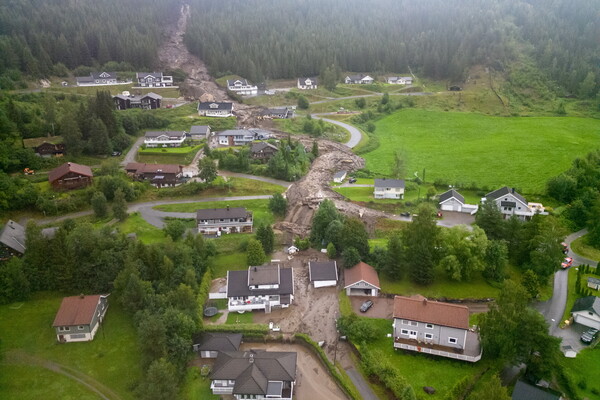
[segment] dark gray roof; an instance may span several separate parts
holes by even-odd
[[[26,236],[25,235],[25,228],[21,225],[15,222],[16,221],[9,220],[4,226],[0,232],[0,242],[6,246],[22,254],[24,253],[26,248],[25,243]]]
[[[198,107],[198,111],[205,110],[222,110],[231,111],[233,107],[233,103],[227,102],[199,102]]]
[[[270,148],[274,150],[274,151],[278,151],[277,147],[269,143],[265,142],[260,142],[258,143],[252,143],[251,149],[251,153],[257,153],[262,151],[266,149],[266,148]]]
[[[200,344],[198,348],[201,351],[238,351],[242,340],[242,333],[214,333],[206,333],[194,337],[194,343]]]
[[[248,286],[259,285],[263,285],[280,284],[280,268],[278,264],[276,265],[250,266],[248,272]]]
[[[144,95],[129,95],[129,96],[121,94],[116,94],[118,95],[113,96],[113,98],[117,98],[123,100],[129,100],[132,102],[139,102],[143,99],[147,98],[158,99],[162,99],[162,96],[159,95],[152,92],[150,92]]]
[[[256,351],[249,351],[220,352],[215,361],[210,377],[213,380],[235,380],[235,384],[233,390],[233,394],[255,394],[266,395],[269,388],[268,381],[278,381],[291,382],[296,380],[296,369],[297,353],[293,352],[278,352]],[[271,391],[277,388],[271,387]]]
[[[155,93],[151,92],[148,93],[140,96],[140,99],[145,99],[143,98],[149,97],[155,99],[162,99],[162,96],[159,95]]]
[[[184,131],[149,131],[145,132],[145,137],[148,138],[155,138],[164,135],[166,135],[171,138],[171,137],[180,138],[184,136],[185,136],[186,132]]]
[[[202,134],[206,135],[210,130],[210,126],[206,125],[193,125],[190,130],[190,134]]]
[[[594,296],[588,296],[586,297],[580,298],[576,300],[574,305],[571,310],[571,312],[586,311],[593,312],[600,316],[600,297]]]
[[[217,219],[240,218],[244,218],[248,216],[248,213],[245,207],[235,207],[231,208],[227,208],[209,209],[201,209],[197,210],[197,220],[206,219]]]
[[[117,79],[117,77],[116,72],[106,72],[102,71],[104,72],[95,72],[91,73],[91,77],[95,80],[96,79]],[[101,76],[101,75],[105,75],[106,76]]]
[[[315,262],[311,261],[309,264],[309,271],[310,281],[326,281],[333,280],[337,281],[338,278],[336,261]]]
[[[381,179],[375,179],[374,185],[377,189],[377,187],[382,187],[387,188],[385,187],[396,188],[405,188],[405,182],[404,180],[392,179],[388,179],[385,178]]]
[[[453,197],[460,201],[463,205],[465,202],[464,197],[458,193],[458,192],[453,189],[451,189],[444,193],[439,196],[439,202],[441,203]]]
[[[227,85],[230,86],[234,86],[237,81],[238,83],[238,81],[244,86],[248,86],[248,81],[245,79],[234,79],[230,80],[227,80]]]
[[[256,132],[253,131],[248,129],[232,129],[223,131],[216,133],[217,136],[244,136],[248,135],[255,136]]]
[[[512,396],[512,400],[560,400],[560,394],[554,393],[547,390],[524,382],[519,380],[515,386]]]
[[[161,78],[162,80],[163,74],[162,72],[151,72],[153,73],[145,72],[137,72],[136,75],[136,79],[144,78],[148,76],[151,76],[155,78]]]
[[[588,277],[587,279],[588,283],[596,284],[600,284],[600,279],[592,277]]]
[[[309,79],[312,81],[312,85],[317,85],[318,83],[318,81],[316,77],[302,77],[297,80],[299,81],[301,85],[304,85],[307,79]]]
[[[293,294],[293,275],[292,268],[280,268],[279,284],[279,288],[271,289],[250,289],[248,285],[248,270],[238,271],[228,271],[227,292],[228,297],[240,297],[254,295],[266,295],[273,294],[286,295]]]
[[[343,178],[347,173],[347,171],[339,171],[334,174],[334,179],[339,178]]]
[[[501,197],[506,195],[511,194],[518,199],[527,206],[527,202],[525,198],[518,193],[516,192],[514,188],[508,188],[506,186],[489,193],[484,197],[489,198],[496,200]]]

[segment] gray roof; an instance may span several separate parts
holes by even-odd
[[[259,285],[280,284],[280,268],[278,264],[273,264],[275,265],[250,266],[248,270],[248,286]]]
[[[194,336],[194,342],[199,344],[198,350],[202,351],[238,351],[242,340],[242,333],[209,333],[207,332],[202,335]]]
[[[561,396],[558,394],[551,392],[546,389],[541,388],[524,382],[520,380],[516,383],[512,396],[512,400],[559,400]]]
[[[227,102],[199,102],[198,107],[198,111],[205,110],[209,110],[207,111],[216,110],[222,110],[231,111],[233,107],[233,103]],[[210,106],[212,105],[213,107]]]
[[[347,171],[339,171],[334,174],[334,179],[339,178],[344,178],[347,173]]]
[[[453,197],[460,201],[462,204],[466,204],[463,196],[453,189],[451,189],[444,193],[439,196],[439,202],[441,203]]]
[[[248,86],[248,81],[245,79],[234,79],[232,80],[227,80],[227,85],[230,86],[234,86],[235,82],[239,81],[243,86]]]
[[[376,179],[374,180],[374,184],[375,188],[379,187],[388,188],[386,187],[393,188],[405,188],[405,182],[404,180],[392,179],[388,179],[385,178],[381,179]]]
[[[496,200],[501,197],[506,195],[511,194],[518,199],[523,203],[527,205],[527,202],[525,198],[518,193],[516,192],[514,188],[508,188],[506,186],[489,193],[484,197]]]
[[[600,285],[600,279],[592,277],[588,277],[587,279],[588,283],[596,284]]]
[[[92,79],[117,79],[117,77],[116,72],[92,72],[91,75]],[[103,75],[103,74],[108,75],[104,77],[100,76]]]
[[[170,138],[180,138],[185,136],[187,132],[183,131],[149,131],[145,132],[145,137],[148,138],[155,138],[163,135],[167,135]]]
[[[313,86],[318,84],[318,81],[316,77],[302,77],[298,79],[298,80],[300,84],[305,84],[306,80],[309,79],[311,80]]]
[[[220,352],[215,361],[210,377],[213,380],[235,380],[235,384],[233,390],[233,394],[251,394],[266,395],[269,390],[273,391],[278,388],[268,386],[268,381],[278,381],[291,382],[296,380],[296,369],[297,353],[293,352],[272,352],[251,350],[251,351]]]
[[[586,311],[593,312],[600,316],[600,297],[594,296],[588,296],[586,297],[580,298],[576,300],[574,306],[572,307],[571,312]]]
[[[25,228],[21,225],[15,222],[16,221],[9,220],[5,225],[0,232],[0,242],[6,246],[22,254],[24,253],[26,248],[25,243],[26,236],[25,235]]]
[[[113,98],[117,98],[123,100],[129,100],[133,102],[138,102],[146,98],[158,99],[162,99],[162,96],[152,92],[142,95],[130,95],[128,96],[121,94],[114,95]]]
[[[153,73],[145,72],[137,72],[136,75],[136,79],[144,78],[148,76],[151,76],[155,78],[161,78],[162,80],[163,74],[162,72],[151,72]]]
[[[193,125],[190,130],[190,134],[202,134],[207,135],[210,130],[210,126],[206,125]]]
[[[236,271],[228,271],[227,292],[228,297],[240,297],[254,295],[266,295],[273,294],[288,295],[293,294],[293,275],[292,268],[279,268],[279,288],[273,289],[250,289],[248,285],[248,270]]]
[[[266,149],[266,148],[270,148],[274,150],[274,151],[278,151],[277,147],[267,142],[260,142],[258,143],[252,143],[251,150],[250,148],[251,153],[257,153],[262,151]]]
[[[219,219],[240,218],[244,218],[248,216],[248,212],[245,207],[231,207],[233,208],[226,207],[228,208],[201,209],[197,210],[197,220],[206,219]]]
[[[309,271],[310,281],[326,281],[333,280],[337,281],[338,278],[336,261],[315,262],[311,261],[309,263]]]
[[[256,132],[253,131],[248,129],[230,129],[232,130],[227,130],[219,132],[215,135],[220,136],[241,136],[250,135],[255,136]]]

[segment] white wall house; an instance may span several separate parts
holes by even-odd
[[[297,84],[298,89],[305,90],[317,89],[318,87],[318,83],[317,78],[313,77],[303,77],[298,79]]]
[[[339,171],[334,174],[333,181],[336,183],[341,183],[343,182],[347,175],[347,171]]]
[[[367,75],[360,74],[358,75],[349,75],[345,77],[344,82],[346,84],[371,84],[375,81],[374,80],[373,78]]]
[[[575,323],[581,324],[590,328],[600,329],[600,297],[594,296],[589,296],[577,299],[571,311],[571,314],[574,319]]]
[[[475,214],[478,209],[478,205],[466,204],[463,196],[459,193],[453,189],[452,189],[444,193],[439,196],[439,206],[442,211],[452,211],[464,213]]]
[[[144,140],[144,144],[148,147],[180,147],[187,138],[187,133],[184,131],[149,131],[145,133]]]
[[[530,208],[525,198],[518,193],[514,188],[509,188],[505,186],[495,191],[488,193],[482,200],[482,202],[489,201],[495,201],[505,220],[514,216],[522,220],[529,220],[536,212]]]
[[[169,87],[173,85],[173,77],[164,75],[162,72],[154,72],[150,73],[146,72],[137,72],[136,75],[137,84],[141,87]]]
[[[396,76],[391,76],[393,77],[387,77],[386,81],[389,84],[407,85],[411,85],[413,80],[413,78],[409,76],[400,77]]]
[[[233,115],[233,103],[225,102],[199,102],[198,107],[198,114],[202,116],[215,117],[229,117]]]
[[[63,298],[61,305],[56,315],[53,325],[56,331],[57,339],[60,343],[73,342],[89,341],[93,340],[103,320],[108,307],[108,295],[93,295],[85,296],[81,295]]]
[[[404,180],[392,179],[388,179],[385,178],[381,179],[375,179],[374,190],[374,199],[403,199],[405,190],[405,184]]]
[[[263,310],[267,313],[270,313],[273,307],[278,307],[287,308],[293,301],[294,296],[293,273],[293,268],[281,268],[279,264],[272,264],[274,265],[250,266],[248,270],[240,271],[228,271],[227,276],[227,287],[228,309],[230,312],[235,311],[243,311]]]
[[[252,85],[245,79],[236,79],[234,80],[227,80],[227,89],[240,95],[257,95],[258,89],[256,85]]]

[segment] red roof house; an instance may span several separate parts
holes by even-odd
[[[49,172],[48,178],[50,183],[55,190],[68,190],[86,187],[92,183],[93,175],[91,168],[89,166],[77,164],[71,162],[67,162]]]
[[[377,272],[373,267],[363,262],[361,262],[351,268],[344,270],[344,282],[346,291],[348,296],[352,295],[369,296],[377,296],[380,289],[380,284]]]
[[[63,298],[61,305],[56,315],[53,325],[56,331],[58,341],[62,343],[66,342],[87,341],[92,341],[100,325],[104,318],[108,305],[107,299],[109,295],[91,295],[87,296],[81,295]]]

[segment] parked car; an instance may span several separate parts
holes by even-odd
[[[570,257],[566,257],[560,266],[564,269],[571,267],[573,263],[573,258]]]
[[[360,308],[360,311],[363,312],[363,313],[368,311],[373,305],[373,301],[369,300],[363,303]]]
[[[569,250],[569,247],[567,243],[566,242],[562,242],[561,244],[563,248],[563,250],[562,250],[564,254],[567,254]]]
[[[598,333],[598,329],[591,328],[583,333],[580,339],[581,339],[581,341],[588,344],[592,342],[595,338]]]
[[[356,182],[358,180],[356,179],[357,178],[351,177],[348,182],[351,184]]]
[[[404,212],[400,213],[401,216],[406,217],[410,217],[410,212]]]
[[[113,157],[120,156],[122,153],[119,151],[113,151],[112,154]]]

